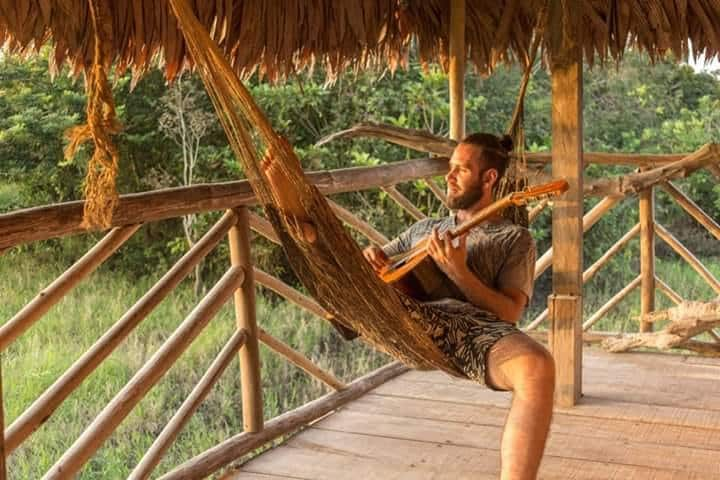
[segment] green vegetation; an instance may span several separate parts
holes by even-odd
[[[398,147],[366,139],[340,141],[320,147],[314,145],[321,137],[368,119],[447,135],[448,99],[446,76],[434,66],[424,70],[413,63],[410,69],[393,75],[370,72],[346,76],[327,87],[321,71],[273,87],[255,77],[249,84],[256,99],[269,116],[273,125],[293,143],[306,169],[328,169],[385,163],[423,156]],[[175,219],[146,225],[114,256],[5,352],[2,366],[6,427],[151,286],[188,247],[182,221]],[[620,68],[592,69],[585,74],[585,149],[591,151],[653,153],[691,152],[708,141],[720,142],[720,82],[711,74],[695,74],[690,68],[659,60],[653,67],[643,56],[630,52]],[[0,58],[0,212],[80,198],[89,149],[85,147],[75,159],[63,159],[64,130],[83,121],[85,100],[82,84],[62,72],[50,81],[46,55],[24,60],[7,56]],[[39,478],[192,309],[199,291],[190,278],[160,306],[10,459],[11,478]],[[134,86],[129,74],[112,79],[123,132],[115,138],[121,153],[120,192],[127,193],[183,185],[182,145],[174,143],[168,120],[170,92],[159,72],[152,72]],[[118,478],[127,475],[216,355],[234,327],[233,309],[225,308],[91,461],[81,478]],[[388,360],[357,342],[343,342],[327,324],[263,291],[258,297],[258,321],[265,328],[347,382]],[[8,319],[101,237],[97,233],[16,246],[0,258],[0,324]],[[170,451],[159,471],[163,471],[241,431],[239,372],[235,361]],[[511,115],[519,82],[519,70],[502,68],[486,79],[469,73],[466,82],[468,131],[503,132]],[[266,417],[273,417],[322,394],[325,388],[265,349],[262,353]],[[657,193],[656,217],[720,278],[719,244],[662,192]],[[244,177],[217,123],[203,127],[193,182],[227,181]],[[638,274],[638,240],[634,240],[585,287],[585,315],[590,315]],[[340,194],[335,199],[390,237],[413,221],[381,191]],[[550,146],[550,85],[547,73],[539,69],[531,81],[527,98],[525,124],[528,150],[545,152]],[[585,236],[585,265],[590,265],[638,221],[637,201],[628,200],[615,207]],[[717,295],[681,260],[659,241],[657,274],[686,299],[706,300]],[[716,179],[703,170],[677,184],[714,219],[720,218],[720,187]],[[253,257],[257,266],[297,286],[281,250],[263,239],[253,239]],[[595,326],[599,330],[634,330],[639,307],[637,291]],[[196,77],[186,76],[182,90],[193,97],[185,113],[206,123],[212,108]],[[399,188],[429,215],[442,211],[438,202],[422,182],[412,182]],[[227,248],[222,245],[204,261],[201,277],[206,288],[228,267]],[[525,323],[542,312],[551,289],[548,272],[538,280]],[[545,211],[531,227],[541,253],[550,245],[550,215]],[[585,170],[591,178],[628,173],[631,168],[590,166]],[[203,233],[219,216],[215,213],[198,216],[192,227]],[[671,304],[658,292],[658,307]]]

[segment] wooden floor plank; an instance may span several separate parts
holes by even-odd
[[[617,397],[627,397],[624,395],[607,393],[603,396],[592,396],[586,393],[578,405],[567,409],[557,408],[556,411],[581,416],[603,418],[616,418],[624,420],[649,422],[703,428],[720,429],[720,411],[661,405],[656,405],[618,400]],[[503,408],[509,408],[511,395],[504,392],[494,392],[468,382],[461,385],[454,383],[445,384],[408,382],[402,376],[390,383],[381,386],[374,390],[374,393],[405,398],[415,398],[472,404],[480,406],[487,405]]]
[[[594,438],[615,441],[627,440],[660,445],[696,448],[717,451],[720,458],[720,429],[714,430],[662,424],[622,420],[610,418],[599,421],[578,416],[554,412],[551,434],[576,435],[589,439]],[[476,425],[503,427],[508,410],[490,406],[479,407],[471,405],[428,400],[390,397],[372,394],[363,397],[347,406],[333,421],[343,418],[344,411],[361,412],[397,416],[413,421],[421,419]]]
[[[260,473],[246,471],[244,470],[236,470],[225,473],[219,480],[313,480],[308,478],[293,476],[283,476]]]
[[[589,429],[584,429],[580,432],[561,433],[556,430],[550,437],[546,450],[546,455],[599,462],[605,462],[699,473],[709,473],[720,476],[720,451],[674,445],[655,444],[617,433],[614,438],[587,435]],[[351,411],[345,411],[328,418],[317,424],[315,428],[332,431],[428,442],[496,450],[500,449],[502,426],[476,424],[416,418],[411,421],[406,417]]]
[[[496,479],[499,472],[499,451],[454,445],[413,441],[322,430],[311,428],[290,440],[288,444],[247,463],[245,468],[253,472],[295,475],[318,480],[334,480],[338,478],[387,479],[435,479]],[[557,479],[581,479],[585,480],[632,479],[680,480],[720,478],[706,475],[700,476],[690,472],[670,471],[647,467],[578,460],[545,455],[539,478],[550,480]]]
[[[556,408],[551,432],[539,478],[544,479],[597,479],[720,480],[720,360],[665,354],[611,354],[595,349],[586,349],[584,353],[584,396],[579,405],[569,409]],[[452,378],[442,373],[413,371],[398,377],[308,428],[282,445],[268,451],[244,465],[238,476],[229,477],[255,480],[416,479],[496,479],[500,468],[500,438],[512,395],[507,392],[494,392],[470,381]]]

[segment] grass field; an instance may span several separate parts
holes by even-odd
[[[6,428],[41,393],[106,331],[160,276],[132,282],[107,268],[101,268],[64,299],[4,352],[2,360],[3,387]],[[26,443],[11,455],[8,467],[12,479],[39,478],[75,440],[104,406],[148,359],[196,304],[191,294],[191,282],[187,279],[176,292],[164,301]],[[92,459],[80,476],[85,479],[125,478],[198,380],[234,329],[234,312],[228,303],[169,372],[134,410]],[[258,324],[347,382],[389,361],[387,357],[371,350],[359,342],[345,342],[324,322],[284,302],[272,302],[258,295]],[[234,361],[171,449],[156,472],[161,473],[242,430],[239,368]],[[67,266],[33,260],[26,254],[11,252],[0,258],[0,322],[5,322]],[[324,386],[262,347],[262,375],[266,419],[270,418],[320,396],[326,391]],[[716,296],[691,268],[679,261],[658,259],[656,273],[685,298],[707,300]],[[629,272],[601,282],[602,273],[585,288],[585,311],[588,316],[633,277]],[[596,326],[598,330],[635,331],[639,309],[637,290]],[[533,318],[544,307],[544,299],[536,297],[525,321]],[[720,278],[720,260],[704,259],[709,269]],[[658,307],[663,308],[671,304],[658,293]]]

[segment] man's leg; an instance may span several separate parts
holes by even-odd
[[[501,446],[501,455],[502,467],[501,480],[534,480],[538,472],[551,422],[555,381],[555,370],[553,358],[543,346],[524,334],[513,334],[502,338],[493,345],[487,355],[487,375],[490,382],[499,388],[512,391],[513,395],[510,411],[506,420]]]

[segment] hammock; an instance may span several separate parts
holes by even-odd
[[[186,0],[168,0],[198,71],[203,81],[236,157],[243,164],[248,180],[280,239],[293,270],[311,294],[333,317],[333,322],[359,333],[365,342],[410,366],[419,369],[438,369],[456,377],[466,377],[440,350],[432,340],[429,333],[432,327],[425,314],[428,307],[402,294],[380,280],[317,188],[306,180],[298,159],[289,143],[275,132],[204,27],[200,24]],[[262,169],[256,146],[256,139],[249,132],[254,130],[288,179],[291,187],[299,198],[301,208],[317,230],[317,239],[311,243],[305,242],[301,227],[294,216],[288,215],[277,207],[278,201]],[[101,31],[99,20],[96,25],[96,43]],[[98,53],[95,63],[106,62]],[[513,125],[522,113],[513,116]]]

